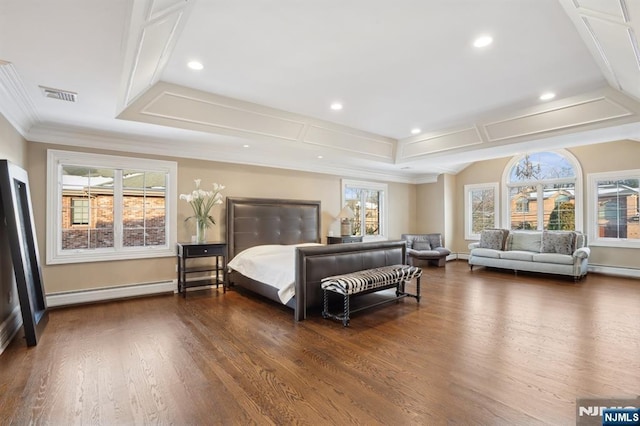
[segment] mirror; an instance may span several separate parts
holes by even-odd
[[[22,314],[25,337],[28,346],[35,346],[48,320],[48,315],[40,265],[27,173],[25,170],[6,160],[0,160],[0,190],[2,215],[7,228],[7,232]]]

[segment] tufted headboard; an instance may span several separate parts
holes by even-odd
[[[227,234],[226,239],[228,250],[228,260],[232,259],[238,253],[248,248],[259,245],[276,244],[320,243],[321,237],[320,223],[321,211],[321,201],[253,198],[242,198],[226,197],[226,213],[227,219],[226,226]]]

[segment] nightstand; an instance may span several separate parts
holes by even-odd
[[[178,271],[178,292],[183,294],[186,298],[186,288],[193,287],[211,285],[216,285],[216,290],[221,283],[223,287],[223,292],[226,292],[226,268],[227,246],[225,242],[207,242],[203,243],[177,243]],[[195,277],[191,280],[187,280],[188,275],[194,273],[206,273],[215,271],[215,276]],[[188,262],[189,259],[194,260],[201,258],[211,258],[207,263],[197,262]]]
[[[356,243],[364,241],[362,236],[328,236],[327,239],[327,244],[331,244],[352,243]]]

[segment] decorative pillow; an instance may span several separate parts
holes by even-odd
[[[420,251],[421,250],[431,250],[431,246],[428,240],[414,240],[412,245],[412,249]]]
[[[575,234],[572,232],[552,231],[543,231],[542,240],[542,253],[554,253],[570,255],[574,252]]]
[[[442,235],[439,233],[435,233],[431,234],[428,234],[428,237],[431,248],[434,249],[438,247],[443,247],[442,240]]]
[[[479,247],[497,250],[502,250],[504,246],[504,242],[506,238],[506,231],[501,229],[487,229],[482,231],[480,241]]]
[[[515,231],[511,233],[511,242],[509,250],[518,251],[527,251],[540,253],[541,249],[541,245],[542,233],[538,231],[539,232],[533,232]]]

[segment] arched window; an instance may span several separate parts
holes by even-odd
[[[506,167],[503,176],[503,186],[506,226],[511,229],[531,229],[582,230],[582,173],[579,163],[568,151],[560,150],[519,155],[513,158]]]

